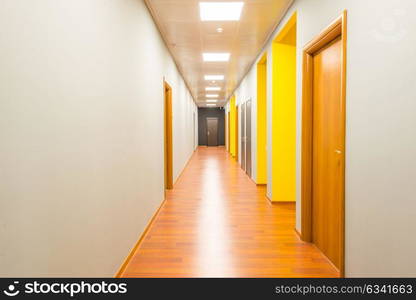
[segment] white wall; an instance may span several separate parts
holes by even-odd
[[[301,147],[302,47],[341,14],[344,9],[348,10],[347,89],[346,186],[346,275],[351,277],[362,276],[416,276],[416,261],[413,257],[416,250],[416,239],[412,238],[413,230],[416,226],[416,186],[413,181],[416,176],[416,100],[416,75],[416,61],[413,56],[416,51],[416,21],[411,12],[416,10],[416,0],[366,0],[296,0],[271,39],[275,37],[294,11],[298,11],[297,122],[297,230],[301,228],[300,207],[301,203],[300,192],[301,185],[300,160]],[[268,112],[271,112],[270,84],[268,86]],[[271,56],[269,55],[267,70],[271,70]],[[272,140],[269,131],[268,144]],[[265,50],[270,50],[270,41]],[[271,71],[267,79],[271,82]],[[247,86],[239,89],[251,90]],[[243,80],[243,84],[253,84]],[[254,98],[254,85],[251,93]]]
[[[172,111],[173,127],[173,180],[176,181],[196,148],[198,144],[198,111],[194,101],[185,84],[181,76],[178,72],[172,59],[170,59],[166,68],[167,71],[165,79],[172,86],[172,101],[173,111]],[[195,113],[195,124],[193,124],[193,113]]]
[[[139,0],[37,0],[3,0],[0,5],[0,141],[0,276],[14,277],[27,276],[113,276],[137,240],[164,197],[163,96],[163,76],[173,88],[174,118],[174,175],[176,179],[193,150],[192,113],[197,110],[143,2]]]

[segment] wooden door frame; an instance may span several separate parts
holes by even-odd
[[[303,54],[303,78],[302,89],[303,93],[302,100],[302,148],[301,153],[302,157],[301,170],[301,237],[303,241],[312,242],[312,196],[313,178],[312,174],[313,124],[313,55],[337,38],[341,37],[342,48],[341,53],[341,105],[342,127],[341,132],[342,144],[340,150],[342,151],[341,164],[341,169],[342,193],[340,214],[341,222],[340,237],[341,235],[340,256],[341,260],[340,267],[340,276],[344,276],[345,270],[345,123],[346,115],[345,111],[346,95],[346,54],[347,32],[347,12],[345,11],[338,18],[315,38],[304,47]]]
[[[164,80],[164,145],[165,153],[164,157],[165,165],[165,189],[173,189],[173,148],[172,125],[172,89],[170,85]]]
[[[239,125],[239,109],[238,105],[235,105],[235,142],[234,140],[235,146],[235,158],[237,161],[238,163],[238,159],[239,141],[238,137],[239,131],[238,129]]]
[[[228,111],[227,116],[227,127],[228,131],[227,140],[228,152],[230,152],[230,125],[231,124],[230,121],[230,115],[231,115],[230,111]]]

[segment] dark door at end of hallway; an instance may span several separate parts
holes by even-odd
[[[218,146],[218,118],[207,118],[206,120],[207,124],[206,129],[207,127],[207,146]]]

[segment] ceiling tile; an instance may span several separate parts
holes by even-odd
[[[293,0],[239,0],[245,2],[240,21],[212,21],[204,22],[200,20],[199,9],[199,0],[145,0],[166,43],[169,48],[185,79],[197,104],[201,105],[205,104],[206,86],[221,86],[223,90],[219,91],[219,104],[223,105],[236,87],[258,55],[271,31],[276,27]],[[202,57],[202,52],[231,52],[230,62],[203,62]],[[205,74],[225,74],[225,80],[213,83],[204,79]],[[217,32],[218,27],[222,29],[221,33]],[[224,0],[215,0],[219,2],[224,2]]]

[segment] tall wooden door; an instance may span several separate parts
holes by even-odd
[[[208,118],[206,119],[207,137],[207,146],[218,146],[218,118]]]
[[[235,139],[234,144],[235,142],[235,158],[238,162],[239,143],[238,135],[239,135],[238,125],[239,123],[239,108],[240,107],[236,106],[235,119]]]
[[[228,151],[230,152],[231,145],[230,142],[231,139],[230,138],[231,133],[230,130],[231,126],[229,125],[231,124],[230,121],[230,112],[228,112],[227,117],[227,143]]]
[[[339,269],[341,262],[341,225],[341,215],[343,196],[343,185],[342,152],[344,148],[343,134],[343,125],[341,87],[342,46],[341,38],[337,38],[313,55],[313,111],[312,172],[312,241]]]
[[[172,126],[172,90],[170,86],[165,81],[164,86],[164,94],[165,98],[164,113],[164,125],[165,151],[165,189],[173,189],[173,149]]]

